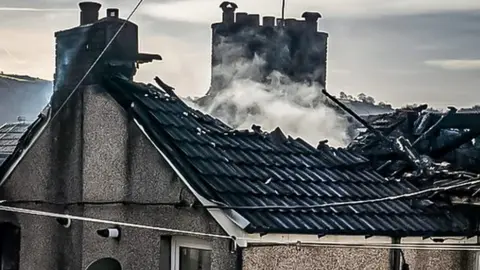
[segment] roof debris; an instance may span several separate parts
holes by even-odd
[[[469,200],[480,195],[480,186],[477,182],[480,171],[480,113],[461,110],[451,107],[445,112],[427,110],[428,105],[422,105],[414,108],[399,109],[391,113],[371,117],[363,123],[366,129],[362,132],[348,145],[347,149],[363,155],[369,159],[372,166],[382,175],[389,178],[396,178],[413,183],[417,188],[434,187],[439,187],[461,183],[472,183],[472,185],[448,190],[439,195],[451,203],[453,196],[463,196],[464,200]],[[346,112],[353,114],[350,110]]]

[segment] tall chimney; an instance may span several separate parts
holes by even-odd
[[[222,22],[226,24],[233,24],[235,20],[235,15],[234,13],[235,11],[238,7],[235,3],[226,1],[221,3],[220,7],[223,11],[222,18]]]
[[[97,21],[99,16],[99,11],[101,7],[101,4],[94,2],[80,2],[79,5],[81,11],[80,16],[80,25],[84,25],[93,23]]]

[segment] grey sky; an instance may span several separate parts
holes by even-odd
[[[287,17],[299,17],[304,10],[317,10],[325,17],[320,22],[320,28],[330,32],[328,55],[328,88],[335,93],[342,91],[353,94],[364,92],[377,98],[395,104],[426,102],[436,106],[456,105],[465,106],[480,103],[478,88],[480,84],[480,52],[477,47],[480,42],[480,0],[447,1],[443,0],[397,0],[393,1],[381,0],[287,0]],[[218,7],[220,0],[194,0],[162,1],[146,0],[133,19],[140,27],[140,45],[142,51],[162,54],[164,61],[143,66],[136,80],[149,81],[157,74],[177,88],[181,95],[201,95],[208,89],[210,66],[210,23],[221,19],[221,11]],[[77,1],[71,0],[36,1],[32,0],[2,0],[0,6],[0,35],[6,38],[0,39],[0,70],[51,79],[53,72],[54,43],[53,32],[78,25]],[[239,0],[235,1],[243,11],[260,13],[264,15],[280,15],[280,0]],[[126,16],[137,1],[123,0],[119,1],[99,1],[108,6],[120,7],[122,16]]]

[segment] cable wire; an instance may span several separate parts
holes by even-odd
[[[478,184],[480,184],[480,177],[470,179],[472,182],[461,183],[452,185],[437,187],[429,188],[408,193],[404,193],[399,195],[384,197],[373,199],[366,200],[348,201],[327,203],[321,204],[307,205],[285,206],[274,205],[268,206],[231,206],[223,205],[207,206],[203,206],[206,208],[227,209],[240,210],[304,210],[324,208],[330,207],[347,206],[376,203],[381,202],[388,201],[392,201],[402,199],[409,198],[428,193],[441,191],[445,191],[457,188]]]
[[[202,208],[229,209],[240,210],[299,210],[325,208],[330,207],[347,206],[363,204],[369,204],[387,201],[391,201],[418,196],[423,194],[432,192],[445,191],[466,186],[477,184],[480,184],[480,177],[476,178],[472,178],[470,182],[456,184],[438,187],[429,188],[409,193],[367,200],[347,201],[310,205],[288,206],[280,206],[276,205],[272,206],[226,206],[222,205],[208,206],[202,206]],[[175,205],[179,206],[183,205],[181,201],[173,203],[145,203],[129,201],[93,202],[81,202],[59,203],[37,200],[4,200],[0,203],[24,203],[45,204],[69,206],[70,205],[97,205],[120,204],[145,205]]]
[[[402,243],[398,244],[386,243],[369,243],[347,242],[338,243],[334,242],[292,241],[276,241],[258,238],[238,237],[223,235],[198,232],[193,231],[179,230],[135,223],[130,223],[72,215],[62,214],[50,212],[14,207],[5,206],[1,205],[4,201],[0,201],[0,206],[0,211],[34,215],[38,216],[65,219],[104,224],[135,228],[152,230],[177,234],[214,238],[236,241],[243,240],[255,246],[276,246],[281,245],[303,247],[301,246],[312,247],[323,247],[346,248],[361,248],[384,249],[407,249],[430,250],[445,250],[468,251],[480,251],[480,245],[464,244],[444,244]]]
[[[232,237],[223,235],[212,234],[197,232],[180,230],[165,228],[133,223],[120,222],[116,221],[101,219],[92,218],[72,215],[54,213],[52,212],[43,211],[21,208],[5,206],[0,205],[0,211],[4,211],[18,213],[28,214],[47,217],[60,218],[87,222],[98,223],[113,225],[129,227],[142,229],[146,229],[182,234],[219,238],[228,239],[232,239]]]

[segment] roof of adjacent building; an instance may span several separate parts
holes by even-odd
[[[25,133],[31,123],[21,122],[16,123],[7,123],[0,127],[0,167],[8,157],[13,154],[21,138]]]
[[[11,172],[12,167],[25,153],[27,148],[32,145],[34,138],[38,134],[39,128],[47,123],[50,112],[50,106],[47,106],[39,115],[35,121],[31,122],[21,121],[22,122],[8,123],[0,126],[0,186],[4,183],[1,181],[7,177],[8,172]]]
[[[279,129],[269,133],[260,131],[235,130],[218,120],[191,108],[175,95],[172,89],[165,87],[163,91],[155,86],[132,82],[122,77],[109,77],[105,82],[106,87],[113,97],[137,119],[155,143],[182,173],[195,191],[211,201],[223,206],[232,208],[250,222],[245,231],[252,233],[284,233],[405,236],[441,236],[470,234],[473,230],[469,222],[462,214],[439,208],[425,200],[415,199],[402,199],[366,204],[330,207],[308,207],[327,203],[364,200],[394,196],[416,191],[416,187],[405,181],[387,180],[370,168],[366,159],[360,155],[343,149],[335,149],[325,144],[316,148],[302,140],[285,136]],[[304,208],[291,209],[299,206]]]

